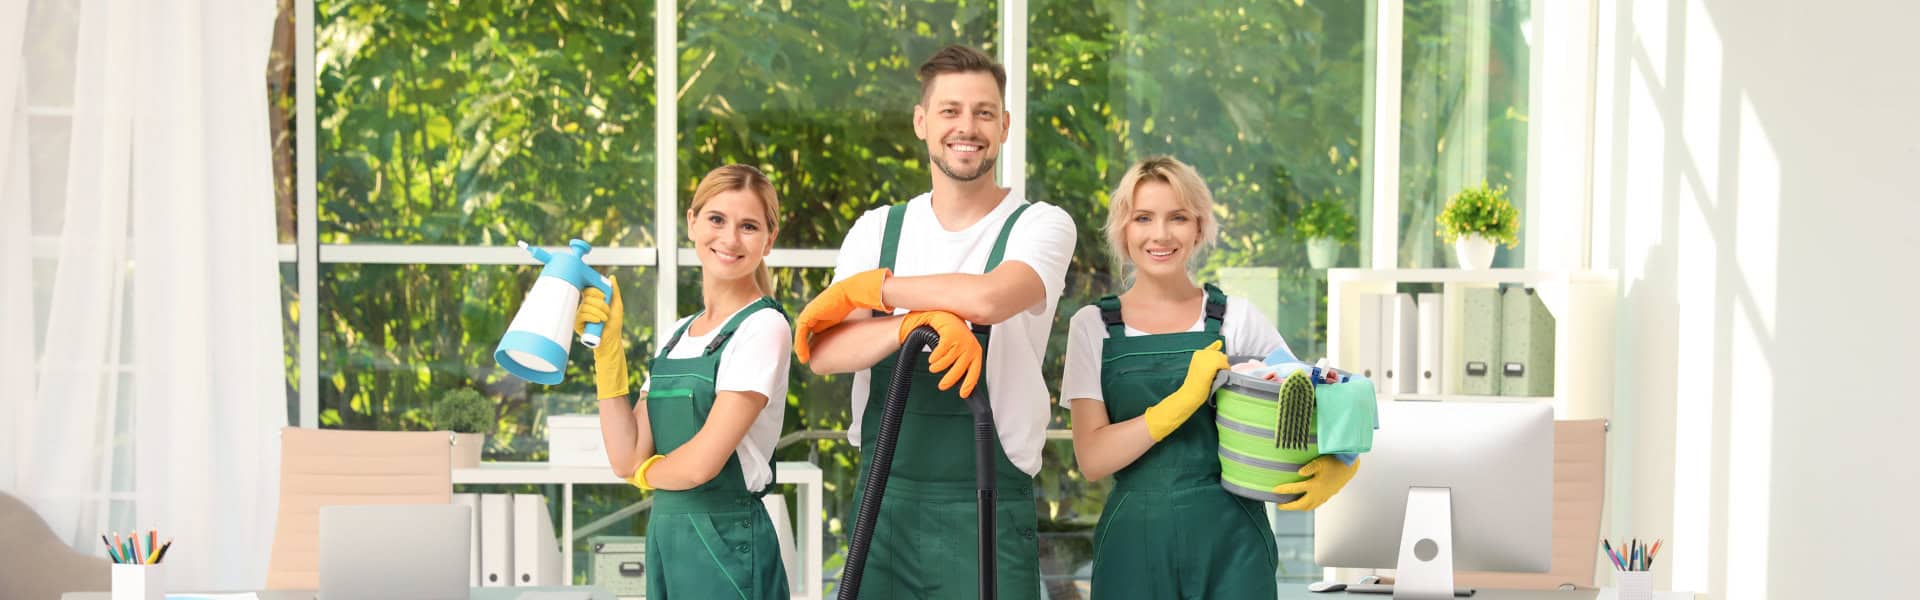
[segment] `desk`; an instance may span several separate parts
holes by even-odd
[[[1614,600],[1613,589],[1603,588],[1598,590],[1591,589],[1570,591],[1481,589],[1469,600]],[[1283,585],[1280,589],[1279,600],[1391,600],[1391,595],[1367,594],[1348,594],[1343,592],[1315,593],[1307,591],[1304,585]],[[1683,592],[1656,592],[1652,596],[1653,600],[1694,600],[1694,594]]]
[[[453,469],[452,477],[453,484],[562,485],[560,537],[564,573],[570,580],[573,573],[573,485],[608,485],[631,486],[630,482],[617,478],[609,467],[558,466],[543,462],[483,462],[480,467]],[[813,600],[823,598],[823,475],[817,466],[802,460],[775,463],[775,484],[797,486],[794,513],[795,558],[801,572],[799,586],[793,590],[795,598]]]
[[[593,600],[614,600],[614,595],[599,588],[590,586],[551,586],[547,587],[510,587],[472,588],[469,600],[515,600],[521,592],[560,591],[586,591],[591,592]],[[317,592],[310,590],[266,590],[252,592],[261,600],[314,600]],[[69,592],[62,595],[61,600],[111,600],[111,592]],[[190,594],[194,592],[174,592],[178,594]],[[211,594],[217,592],[198,592]]]

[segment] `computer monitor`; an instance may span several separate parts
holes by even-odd
[[[1315,512],[1315,561],[1324,567],[1395,568],[1394,598],[1452,598],[1454,569],[1520,572],[1547,572],[1551,557],[1554,432],[1552,406],[1537,403],[1382,401],[1371,451],[1361,457],[1360,469],[1344,489]]]

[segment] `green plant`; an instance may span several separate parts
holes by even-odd
[[[1300,235],[1306,239],[1331,238],[1343,245],[1353,245],[1357,231],[1356,221],[1346,208],[1346,202],[1337,198],[1322,198],[1308,203],[1301,212],[1295,226]]]
[[[1518,244],[1519,218],[1518,210],[1507,198],[1507,186],[1491,188],[1484,182],[1477,186],[1465,188],[1451,198],[1436,219],[1440,226],[1438,234],[1447,243],[1451,244],[1461,236],[1478,234],[1513,249]]]
[[[439,429],[452,431],[456,433],[482,433],[492,430],[495,425],[495,416],[492,404],[476,390],[462,388],[451,391],[442,396],[431,408],[431,417],[433,426]]]

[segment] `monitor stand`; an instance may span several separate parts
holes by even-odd
[[[1392,594],[1393,600],[1450,600],[1455,596],[1466,597],[1474,595],[1473,589],[1454,588],[1451,497],[1450,489],[1434,487],[1413,487],[1408,490],[1400,551],[1393,584],[1363,584],[1349,585],[1346,591],[1350,593]]]

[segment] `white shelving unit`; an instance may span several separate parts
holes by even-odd
[[[562,549],[563,571],[570,580],[573,572],[573,485],[632,485],[605,467],[556,466],[543,462],[483,462],[480,467],[453,469],[452,477],[453,484],[560,485],[562,489],[560,541]],[[775,464],[776,485],[792,485],[797,487],[794,532],[796,560],[801,567],[800,588],[792,590],[794,599],[819,600],[823,597],[823,532],[820,517],[823,513],[823,476],[818,466],[805,462],[779,462]]]
[[[1460,269],[1332,269],[1328,271],[1328,354],[1336,365],[1358,363],[1359,302],[1368,295],[1394,293],[1401,284],[1438,284],[1443,294],[1442,393],[1438,394],[1381,394],[1384,399],[1405,400],[1536,402],[1552,403],[1557,419],[1611,418],[1614,344],[1614,313],[1618,277],[1613,271],[1550,271],[1519,269],[1464,270]],[[1462,289],[1498,286],[1502,284],[1522,284],[1536,289],[1555,319],[1555,356],[1554,395],[1545,397],[1466,395],[1458,393],[1463,364],[1459,323],[1463,323]]]

